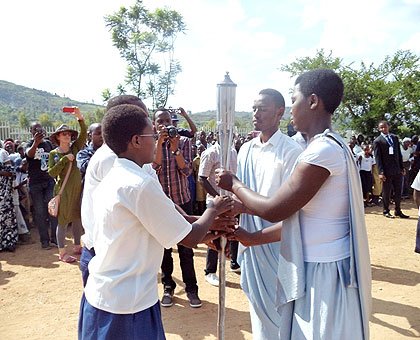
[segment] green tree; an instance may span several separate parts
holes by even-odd
[[[105,114],[105,109],[96,108],[93,113],[94,118],[93,119],[92,123],[98,123],[102,122],[102,120]]]
[[[121,7],[119,11],[105,17],[106,26],[111,30],[113,45],[119,49],[121,57],[125,59],[128,65],[125,83],[141,98],[151,98],[153,108],[166,105],[169,95],[173,94],[177,74],[182,70],[179,63],[174,57],[174,45],[177,35],[185,32],[186,28],[182,16],[178,12],[164,8],[159,8],[152,12],[146,9],[141,0],[136,0],[135,5],[129,8]]]
[[[101,94],[102,96],[103,102],[106,103],[107,103],[112,96],[111,91],[109,88],[107,88],[103,90]]]
[[[21,112],[19,116],[19,126],[23,128],[29,128],[30,124],[30,123],[24,112]]]
[[[203,127],[206,129],[213,131],[217,128],[217,124],[216,120],[212,119]]]
[[[39,122],[45,127],[49,127],[53,126],[52,118],[51,118],[49,114],[45,113],[39,117]]]
[[[333,118],[336,124],[342,129],[351,129],[367,135],[377,134],[377,125],[380,120],[389,120],[392,131],[401,135],[410,135],[419,131],[420,127],[420,101],[420,58],[409,51],[398,51],[392,56],[387,56],[379,66],[372,64],[366,65],[362,62],[359,68],[353,68],[352,64],[344,65],[341,58],[332,57],[332,51],[327,55],[324,50],[318,50],[313,58],[309,57],[300,58],[288,65],[281,65],[280,70],[288,72],[295,76],[309,70],[323,67],[333,69],[342,77],[344,85],[344,94],[342,103]]]

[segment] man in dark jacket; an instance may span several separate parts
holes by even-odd
[[[394,189],[395,215],[401,218],[407,218],[410,216],[403,214],[400,207],[401,196],[402,176],[406,173],[403,164],[398,137],[389,133],[389,124],[385,121],[381,121],[377,127],[381,134],[374,141],[374,151],[376,163],[378,169],[379,177],[383,183],[383,189],[382,193],[383,199],[383,213],[386,218],[394,218],[389,209],[391,186]]]

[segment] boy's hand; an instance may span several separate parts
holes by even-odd
[[[233,207],[233,200],[231,197],[227,196],[216,196],[213,201],[213,205],[217,212],[217,215],[220,215],[226,212],[231,210]]]
[[[231,172],[229,170],[222,168],[218,168],[220,169],[216,169],[216,185],[225,190],[232,192],[232,187],[235,180],[237,180],[236,176]]]
[[[222,250],[221,245],[221,241],[220,236],[223,236],[220,234],[214,238],[210,241],[206,242],[204,242],[208,247],[216,251],[221,252]],[[225,254],[226,258],[230,259],[230,242],[228,239],[226,245],[225,250]]]
[[[43,140],[45,136],[45,134],[43,130],[42,130],[38,132],[34,135],[34,144],[39,145]]]
[[[179,107],[178,110],[177,110],[180,115],[185,118],[187,115],[187,114],[183,108],[181,107]]]
[[[252,235],[253,234],[248,232],[239,226],[236,226],[235,232],[227,234],[226,237],[231,241],[237,241],[244,245],[245,247],[252,246],[253,244]]]
[[[158,144],[161,145],[168,139],[168,132],[165,125],[159,125],[158,128],[158,132],[157,130],[158,136]]]
[[[222,231],[230,233],[235,231],[234,227],[238,223],[237,219],[232,216],[217,216],[214,221],[211,227],[210,226],[210,230],[215,231]]]
[[[170,144],[170,149],[172,152],[176,152],[178,149],[179,144],[180,136],[178,133],[175,137],[171,138],[169,138]]]

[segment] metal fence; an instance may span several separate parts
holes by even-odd
[[[5,139],[10,138],[14,140],[25,141],[32,139],[32,135],[30,132],[29,128],[15,127],[17,126],[10,126],[9,122],[0,122],[0,140],[4,141]],[[47,132],[47,136],[51,135],[55,130],[55,128],[53,127],[44,127],[45,131]]]

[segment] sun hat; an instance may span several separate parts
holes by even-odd
[[[78,132],[75,130],[69,128],[66,124],[61,124],[63,125],[58,126],[54,133],[49,137],[50,141],[57,145],[59,145],[59,141],[57,139],[58,134],[62,132],[67,131],[71,133],[71,139],[72,141],[76,139],[78,135]]]

